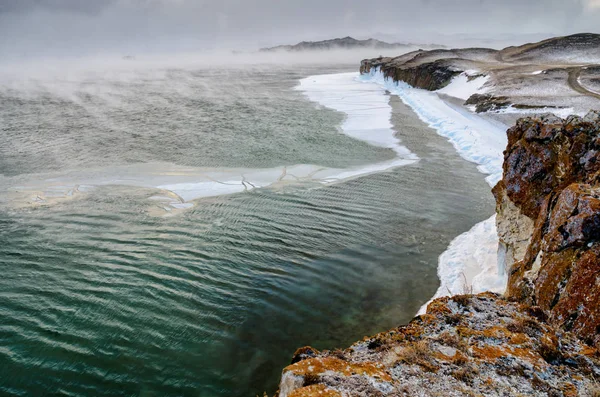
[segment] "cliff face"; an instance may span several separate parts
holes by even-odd
[[[361,74],[371,72],[372,69],[379,68],[386,78],[390,78],[396,81],[403,81],[414,87],[426,89],[431,91],[440,89],[449,84],[453,77],[461,73],[463,71],[454,67],[447,61],[443,59],[430,62],[413,64],[409,63],[401,64],[397,62],[390,62],[390,58],[380,58],[373,60],[362,60],[360,69]]]
[[[435,300],[428,306],[427,313],[414,319],[410,324],[363,340],[344,350],[318,352],[308,346],[296,352],[291,365],[283,370],[279,397],[322,396],[533,396],[599,396],[600,386],[596,380],[600,375],[600,203],[600,112],[591,112],[585,118],[571,117],[565,120],[549,115],[521,119],[508,132],[508,146],[504,153],[503,178],[493,190],[497,203],[498,232],[509,270],[509,280],[506,297],[489,293],[473,296],[458,296]]]
[[[494,190],[498,205],[498,227],[500,236],[509,251],[518,252],[510,269],[507,297],[529,304],[539,305],[547,314],[550,323],[572,332],[591,344],[600,345],[600,113],[592,112],[584,118],[574,117],[563,120],[550,115],[519,120],[508,132],[509,144],[505,152],[504,177]],[[527,219],[527,228],[510,228],[515,223],[505,221],[512,218],[514,211],[505,210],[507,207],[516,208],[521,219]],[[525,229],[529,229],[534,222],[529,241],[514,238]]]

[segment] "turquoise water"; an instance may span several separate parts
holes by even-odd
[[[394,153],[350,139],[338,132],[344,115],[317,107],[293,89],[298,79],[311,74],[353,70],[353,66],[333,65],[329,67],[163,70],[18,84],[0,89],[0,174],[0,272],[0,393],[9,395],[248,396],[275,391],[280,373],[297,347],[335,348],[408,321],[437,288],[436,259],[452,238],[492,214],[493,207],[482,175],[456,155],[451,146],[424,126],[404,106],[393,99],[395,123],[405,144],[422,159],[418,164],[325,187],[315,184],[291,185],[199,200],[194,208],[166,218],[146,210],[154,189],[105,186],[83,196],[46,205],[24,205],[5,192],[22,178],[39,179],[83,169],[158,162],[197,167],[269,167],[298,164],[346,167],[391,159]]]

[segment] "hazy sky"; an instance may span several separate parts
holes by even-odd
[[[531,38],[578,32],[600,32],[600,0],[380,0],[372,2],[360,0],[137,0],[0,0],[0,55],[29,55],[37,53],[70,53],[104,51],[127,52],[229,48],[249,49],[263,46],[349,35],[360,37],[375,36],[389,40],[423,42],[448,42],[456,37],[509,38],[516,36]]]

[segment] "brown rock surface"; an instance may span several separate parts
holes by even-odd
[[[547,312],[550,322],[573,332],[586,341],[599,343],[600,321],[600,185],[600,113],[592,112],[584,118],[572,117],[564,120],[551,116],[521,119],[508,132],[508,146],[505,152],[504,174],[503,179],[494,190],[499,208],[507,206],[507,200],[535,223],[530,243],[522,260],[514,264],[510,270],[507,296],[526,303],[538,305]],[[516,233],[509,230],[505,233],[511,238]],[[499,210],[499,219],[507,218]]]
[[[516,125],[507,131],[508,144],[504,159],[503,189],[510,200],[529,218],[537,219],[543,200],[553,191],[561,190],[571,183],[578,182],[586,183],[593,180],[593,175],[600,170],[600,138],[598,134],[600,123],[600,113],[592,112],[585,118],[571,117],[565,121],[550,114],[535,118],[526,118],[518,120]]]

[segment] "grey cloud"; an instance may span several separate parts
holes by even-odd
[[[154,51],[224,47],[248,48],[299,41],[349,35],[364,37],[377,33],[387,39],[414,41],[442,41],[452,37],[506,37],[537,34],[558,34],[600,30],[597,22],[600,12],[597,0],[413,0],[379,0],[375,2],[360,0],[256,0],[252,1],[232,0],[209,1],[193,0],[0,0],[0,53],[29,54],[38,52],[117,51]]]
[[[0,13],[11,13],[28,12],[38,8],[52,10],[63,10],[77,13],[94,14],[114,3],[115,3],[115,0],[95,0],[91,1],[73,0],[0,0]]]

